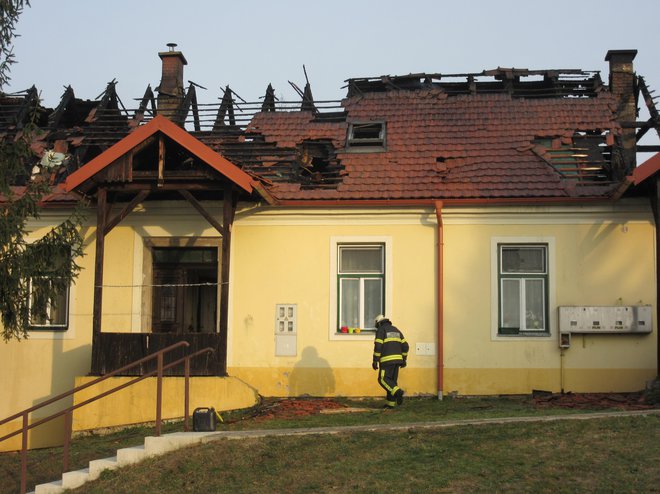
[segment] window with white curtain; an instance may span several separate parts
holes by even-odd
[[[547,244],[498,244],[499,317],[498,328],[498,333],[504,335],[548,333],[548,248]]]
[[[374,329],[373,320],[379,314],[384,313],[385,285],[385,248],[383,244],[338,244],[337,259],[338,303],[338,324],[337,331],[341,331],[342,327],[349,328]]]

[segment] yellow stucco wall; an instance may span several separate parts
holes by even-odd
[[[121,332],[131,332],[133,320],[133,293],[140,288],[131,286],[141,284],[141,279],[134,279],[134,242],[138,241],[132,227],[125,225],[121,225],[114,228],[106,237],[105,242],[106,249],[104,257],[103,301],[102,326],[106,331]]]
[[[69,327],[66,331],[31,331],[27,340],[0,342],[0,371],[3,376],[2,388],[0,392],[0,420],[69,390],[74,386],[74,376],[88,374],[91,352],[91,338],[92,294],[94,263],[93,229],[87,227],[83,233],[86,240],[83,257],[77,259],[83,270],[70,290]],[[29,437],[29,447],[42,447],[61,443],[62,420],[57,419],[33,430]],[[61,221],[64,216],[49,211],[44,213],[40,221],[30,225],[31,233],[29,238],[37,239],[48,231],[50,222]],[[30,423],[49,415],[73,403],[71,398],[66,398],[57,403],[39,410],[30,415]],[[20,428],[22,424],[19,420],[0,426],[0,437]],[[20,437],[0,443],[0,451],[14,450],[20,447]]]
[[[655,261],[654,228],[649,214],[635,208],[623,216],[620,211],[584,211],[579,215],[569,215],[537,220],[537,215],[519,222],[503,216],[486,225],[475,216],[452,221],[450,212],[445,229],[445,366],[446,370],[445,391],[457,391],[462,394],[487,394],[495,392],[526,393],[534,389],[601,392],[641,390],[646,382],[656,376],[657,329],[651,334],[582,335],[574,337],[572,347],[565,350],[563,358],[557,343],[557,307],[561,305],[616,305],[655,304]],[[494,284],[465,274],[490,272],[492,277],[493,252],[491,246],[493,238],[506,242],[520,239],[549,241],[551,245],[550,273],[551,277],[550,294],[551,337],[547,338],[526,338],[496,337],[492,328],[496,315],[490,310],[494,305]]]
[[[148,378],[82,407],[74,412],[73,421],[73,430],[78,431],[130,424],[153,422],[156,417],[157,378]],[[218,412],[253,407],[258,401],[258,394],[255,389],[238,379],[230,377],[195,377],[190,379],[189,412],[191,418],[195,407],[214,407]],[[161,416],[163,420],[184,417],[185,380],[181,377],[168,377],[163,379]],[[113,389],[135,379],[127,377],[116,377],[89,387],[77,394],[75,404],[80,403],[99,394]],[[76,386],[85,385],[95,377],[77,377]]]
[[[652,334],[575,336],[573,346],[562,353],[558,346],[556,310],[559,305],[655,305],[655,252],[653,219],[645,202],[631,201],[623,204],[574,208],[523,207],[482,209],[452,208],[444,209],[444,392],[467,394],[530,393],[533,389],[600,392],[641,390],[656,374],[656,329]],[[230,372],[248,381],[266,395],[284,396],[301,394],[376,395],[382,393],[369,366],[372,348],[371,336],[332,338],[331,237],[389,238],[392,257],[392,296],[387,315],[404,331],[411,346],[409,365],[401,374],[401,383],[410,394],[436,394],[436,355],[417,355],[417,343],[436,343],[436,224],[431,210],[406,212],[397,211],[386,219],[375,211],[296,212],[257,214],[235,224],[232,257],[232,306],[229,355]],[[538,338],[500,337],[496,331],[496,288],[492,285],[495,242],[544,242],[550,244],[550,335]],[[274,317],[276,303],[298,304],[297,354],[289,357],[275,357]]]
[[[373,347],[373,334],[333,337],[335,308],[333,304],[332,284],[337,282],[331,271],[332,241],[387,241],[391,265],[392,302],[387,314],[412,342],[433,342],[435,338],[435,271],[436,233],[426,214],[382,216],[375,211],[315,212],[315,219],[285,211],[280,215],[266,214],[235,222],[232,250],[231,328],[229,346],[229,372],[253,384],[265,395],[284,396],[305,394],[316,395],[380,395],[381,391],[371,366]],[[277,304],[297,304],[296,356],[276,357],[275,311]],[[408,378],[415,393],[434,393],[435,356],[418,357],[413,351],[409,359],[409,368],[402,373],[402,380]]]
[[[648,203],[644,200],[576,207],[445,208],[443,212],[444,286],[444,393],[475,394],[528,393],[533,389],[575,391],[628,391],[642,389],[646,380],[656,377],[657,322],[655,318],[655,256],[654,229]],[[387,315],[404,331],[411,347],[408,367],[401,372],[400,382],[409,394],[436,394],[438,386],[436,377],[437,227],[433,209],[346,209],[338,210],[265,208],[241,204],[237,213],[232,240],[228,350],[228,373],[266,396],[315,395],[382,395],[370,365],[373,339],[369,334],[337,336],[333,329],[336,307],[332,261],[337,241],[385,241],[387,253]],[[0,401],[0,417],[4,417],[72,387],[75,377],[89,373],[94,272],[94,227],[85,230],[86,256],[81,259],[83,270],[71,292],[70,327],[65,333],[35,332],[28,341],[0,343],[0,366],[5,382]],[[150,204],[128,216],[106,239],[103,327],[115,331],[139,331],[142,307],[138,285],[143,283],[144,238],[155,237],[217,237],[218,233],[187,205]],[[551,336],[538,338],[498,337],[494,328],[493,245],[499,240],[549,242]],[[587,305],[652,304],[654,332],[646,335],[573,335],[572,346],[561,354],[557,340],[557,305]],[[296,303],[298,328],[294,356],[275,356],[275,306]],[[52,217],[50,212],[34,230],[37,237]],[[206,204],[213,215],[222,218],[220,204]],[[417,345],[431,349],[429,356],[418,353]]]

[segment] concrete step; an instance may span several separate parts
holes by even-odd
[[[79,470],[66,472],[62,476],[62,487],[65,489],[73,489],[79,487],[85,483],[89,480],[89,468]]]
[[[144,445],[124,448],[117,450],[117,462],[119,467],[132,464],[136,463],[140,461],[146,457],[146,453]]]
[[[113,470],[119,467],[118,462],[116,456],[102,459],[95,460],[89,461],[89,480],[94,480],[98,479],[103,471],[108,470]]]
[[[144,445],[146,456],[150,457],[163,454],[184,447],[204,442],[209,435],[215,435],[218,433],[210,432],[180,432],[163,435],[158,437],[152,436],[146,437]]]
[[[48,483],[40,484],[35,487],[34,494],[59,494],[65,491],[62,485],[62,480],[52,482]]]
[[[211,436],[218,434],[214,432],[179,432],[156,437],[150,436],[145,438],[144,445],[119,449],[116,456],[102,459],[93,460],[89,462],[89,468],[62,473],[62,480],[37,485],[33,494],[58,494],[63,492],[67,489],[77,488],[89,481],[98,479],[104,470],[113,470],[120,467],[136,463],[146,458],[161,455],[183,447],[208,441]]]

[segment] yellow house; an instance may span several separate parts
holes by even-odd
[[[187,341],[193,350],[212,346],[214,353],[192,360],[191,406],[214,406],[221,410],[254,405],[259,396],[373,396],[382,394],[371,365],[375,315],[383,313],[405,334],[411,350],[399,382],[409,396],[528,394],[534,390],[585,392],[639,391],[658,374],[656,234],[658,158],[636,167],[636,91],[647,89],[631,68],[636,51],[609,51],[610,81],[606,86],[596,72],[505,69],[458,76],[426,74],[348,80],[348,97],[336,103],[315,103],[307,86],[300,104],[277,103],[270,86],[262,103],[236,106],[228,87],[220,106],[198,106],[193,86],[183,88],[184,55],[176,51],[162,52],[163,72],[157,103],[149,87],[141,106],[132,113],[120,111],[112,84],[98,103],[77,100],[70,89],[44,125],[43,141],[71,155],[70,167],[56,177],[56,191],[32,233],[36,239],[83,198],[88,209],[81,274],[49,321],[34,326],[28,340],[0,345],[0,364],[6,383],[0,417],[8,416],[178,341]],[[89,405],[74,414],[74,430],[153,420],[153,382],[148,380],[136,388]],[[164,416],[182,416],[182,378],[167,378]],[[31,436],[33,447],[58,441],[55,433]],[[0,426],[0,435],[21,426],[16,420]],[[85,392],[75,399],[77,404],[98,391]],[[16,448],[16,442],[6,441],[0,448]]]

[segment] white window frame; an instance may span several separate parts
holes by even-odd
[[[379,120],[377,121],[368,121],[350,122],[348,126],[348,131],[346,143],[346,149],[352,151],[360,151],[371,152],[375,150],[384,150],[386,145],[386,125],[385,121]],[[357,137],[355,135],[355,130],[360,128],[362,126],[380,126],[379,135],[373,138]]]
[[[555,285],[553,273],[556,268],[555,259],[555,238],[540,236],[511,236],[491,237],[491,340],[496,341],[527,340],[549,339],[555,333],[556,323],[555,311],[556,303]],[[547,318],[546,325],[548,329],[541,331],[527,330],[517,334],[499,334],[500,299],[499,295],[501,288],[500,283],[499,248],[500,244],[523,246],[527,245],[531,246],[545,244],[546,248],[547,294],[544,298],[548,305],[546,310]]]
[[[362,331],[358,334],[342,333],[337,333],[338,321],[338,302],[339,298],[338,279],[338,255],[340,246],[349,245],[371,245],[380,244],[384,246],[384,267],[385,271],[384,278],[384,310],[388,317],[392,317],[392,292],[393,282],[392,263],[393,255],[392,238],[388,236],[332,236],[330,240],[330,271],[329,278],[330,282],[329,291],[330,295],[329,314],[329,339],[342,341],[349,340],[373,340],[374,331]]]
[[[69,312],[70,302],[70,286],[66,286],[66,291],[64,299],[64,313],[65,319],[63,323],[57,324],[48,323],[48,322],[42,324],[36,323],[32,321],[33,314],[32,313],[32,296],[33,278],[30,278],[29,283],[29,324],[30,330],[35,331],[49,330],[50,331],[65,331],[68,329],[70,316]],[[47,319],[50,319],[50,317],[53,305],[53,300],[49,300],[47,307]],[[34,277],[37,278],[47,278],[47,276]]]

